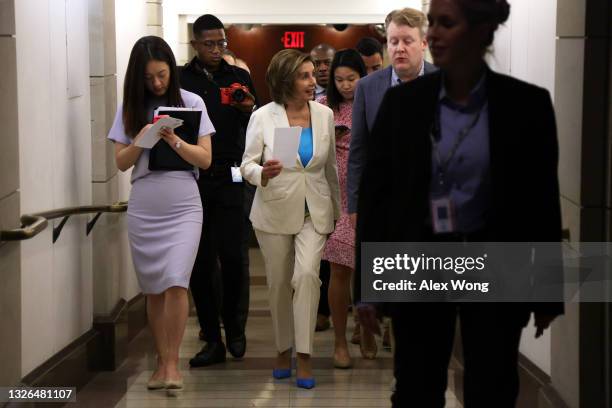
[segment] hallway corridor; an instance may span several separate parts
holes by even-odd
[[[350,345],[355,367],[347,370],[334,369],[332,364],[333,344],[333,330],[316,333],[313,365],[317,386],[311,390],[298,389],[295,385],[295,374],[291,379],[274,380],[270,374],[276,353],[273,340],[262,259],[259,250],[251,248],[251,293],[250,312],[247,329],[248,346],[245,358],[241,360],[228,359],[226,363],[199,369],[188,369],[188,360],[205,344],[198,339],[198,326],[193,311],[189,319],[180,354],[185,382],[185,389],[178,398],[167,397],[165,391],[146,391],[146,382],[151,375],[155,361],[153,342],[148,329],[143,330],[130,344],[128,360],[116,371],[101,373],[77,395],[77,407],[151,408],[164,407],[240,407],[390,407],[389,401],[392,378],[392,357],[390,351],[383,349],[380,337],[377,360],[362,360],[358,345]],[[446,408],[461,408],[453,393],[448,390]],[[453,389],[452,375],[449,375],[449,389]],[[349,322],[348,334],[352,333],[353,323]]]

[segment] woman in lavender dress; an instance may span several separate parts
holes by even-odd
[[[147,385],[149,389],[167,388],[169,395],[182,388],[182,379],[178,366],[179,350],[188,314],[187,289],[200,238],[202,221],[202,206],[196,182],[198,168],[209,168],[211,161],[210,135],[215,132],[202,99],[194,94],[180,89],[174,56],[166,42],[159,37],[149,36],[138,40],[132,49],[124,83],[123,105],[119,107],[108,138],[115,143],[115,157],[118,168],[123,171],[133,168],[131,179],[132,187],[128,208],[128,232],[133,261],[140,286],[147,299],[147,315],[158,353],[157,368]],[[191,107],[202,111],[197,144],[183,142],[171,129],[162,129],[160,143],[167,143],[183,159],[195,167],[189,171],[149,171],[148,166],[150,150],[135,145],[151,126],[153,111],[159,106]]]

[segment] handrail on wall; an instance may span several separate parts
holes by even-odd
[[[58,209],[32,214],[25,214],[20,217],[21,224],[21,228],[10,230],[4,230],[0,231],[0,241],[19,241],[29,239],[35,236],[44,230],[48,225],[48,220],[62,218],[62,220],[57,226],[53,228],[53,242],[56,242],[65,224],[71,215],[96,213],[96,215],[87,223],[86,230],[86,235],[89,235],[102,213],[119,213],[127,211],[127,202],[119,202],[110,205],[98,206],[88,206],[70,207]]]
[[[26,214],[21,216],[21,228],[10,230],[0,230],[0,242],[7,241],[18,241],[30,239],[44,230],[48,225],[48,220],[60,218],[64,218],[53,230],[53,244],[57,241],[62,230],[70,215],[97,213],[87,224],[86,229],[86,235],[89,235],[102,213],[118,213],[127,211],[127,202],[123,201],[109,205],[101,206],[90,206],[70,207],[32,214]],[[562,234],[562,238],[565,242],[570,240],[570,229],[563,229]]]

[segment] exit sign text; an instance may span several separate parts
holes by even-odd
[[[304,31],[298,31],[294,32],[292,31],[285,32],[282,40],[285,48],[304,48]]]

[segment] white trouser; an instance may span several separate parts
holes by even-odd
[[[318,234],[315,230],[310,217],[306,217],[303,227],[296,235],[275,234],[254,230],[265,261],[269,300],[277,350],[282,353],[295,345],[297,353],[312,354],[315,329],[321,282],[319,278],[320,261],[326,240],[326,236]]]

